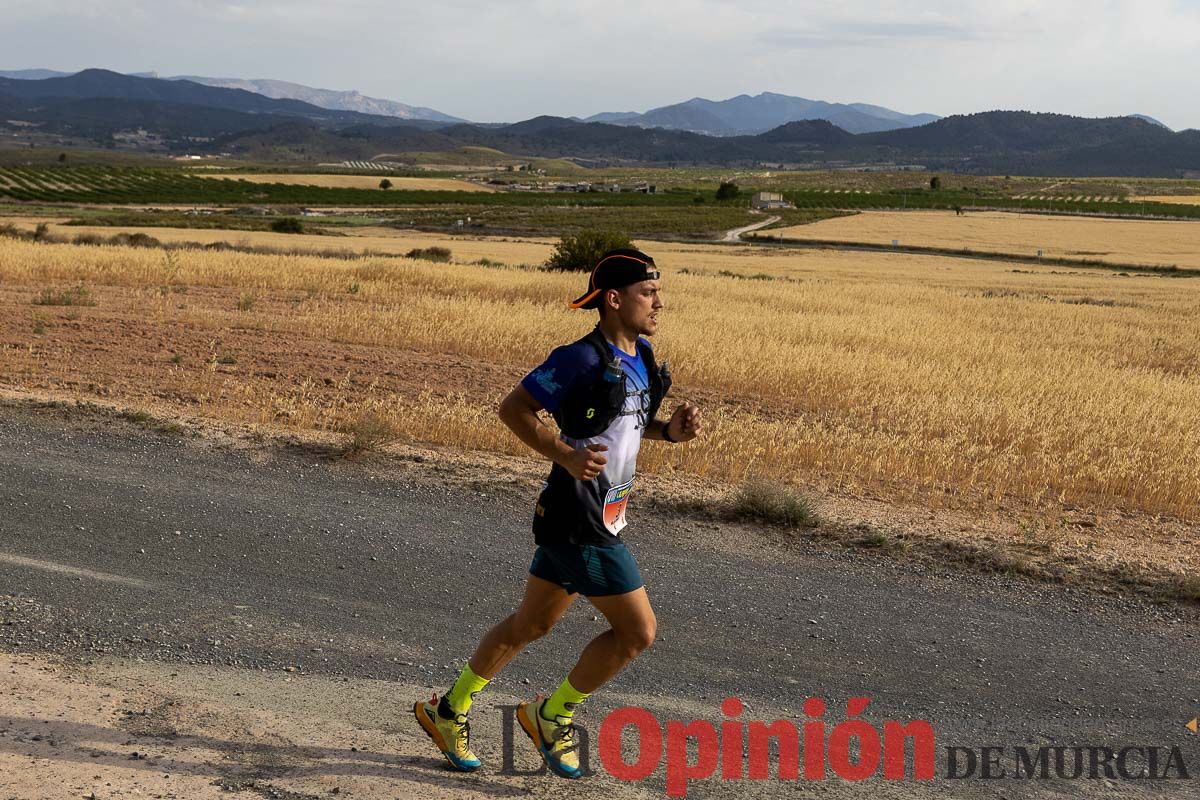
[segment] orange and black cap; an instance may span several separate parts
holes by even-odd
[[[600,306],[600,299],[604,291],[611,289],[619,289],[646,280],[657,280],[660,275],[652,258],[641,251],[631,248],[621,248],[608,251],[598,261],[590,276],[587,291],[568,305],[572,309],[594,309]]]

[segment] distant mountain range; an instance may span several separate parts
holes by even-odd
[[[1140,119],[1169,130],[1169,127],[1160,121],[1150,116],[1139,114],[1133,114],[1128,116]]]
[[[18,79],[38,80],[56,77],[65,77],[74,73],[68,73],[45,69],[26,69],[22,70],[4,71],[0,70],[0,77]]]
[[[426,120],[451,123],[465,121],[430,108],[413,106],[395,101],[365,96],[356,91],[344,91],[321,89],[284,81],[264,79],[219,78],[199,76],[170,76],[162,79],[176,81],[183,80],[212,87],[243,90],[274,99],[298,100],[328,110],[352,111],[367,114],[413,120]],[[35,80],[67,77],[76,74],[42,69],[0,71],[0,78]],[[161,78],[156,72],[142,72],[130,76],[153,79]]]
[[[297,100],[268,98],[245,90],[210,87],[184,80],[172,81],[124,75],[106,70],[90,69],[67,76],[39,79],[0,78],[0,119],[23,121],[48,132],[97,140],[111,140],[113,134],[131,129],[144,129],[167,139],[184,140],[265,128],[278,123],[282,118],[299,119],[326,126],[377,125],[402,124],[400,120],[391,117],[325,109]]]
[[[508,125],[455,123],[323,108],[297,99],[271,98],[245,89],[210,86],[186,79],[171,80],[125,75],[103,70],[87,70],[72,75],[46,78],[0,78],[0,131],[10,143],[25,137],[60,137],[107,146],[140,146],[175,152],[225,153],[262,160],[309,161],[341,159],[368,160],[382,153],[449,151],[470,145],[488,147],[518,156],[570,158],[596,164],[718,165],[787,168],[893,168],[903,165],[970,173],[1079,176],[1200,176],[1200,131],[1173,132],[1152,120],[1133,116],[1096,119],[1015,111],[995,111],[940,119],[924,124],[856,134],[824,119],[793,120],[760,132],[712,136],[691,131],[544,116]],[[713,104],[725,115],[740,107],[757,126],[780,108],[795,108],[799,98],[762,95]],[[877,107],[865,107],[877,118],[898,113]]]
[[[382,130],[368,125],[332,131],[309,123],[290,124],[224,138],[213,146],[252,158],[369,158],[380,152],[446,151],[467,145],[488,147],[515,155],[571,158],[587,163],[618,165],[648,163],[680,166],[711,165],[812,169],[825,168],[895,168],[902,165],[962,173],[1079,176],[1200,177],[1200,132],[1192,130],[1176,133],[1140,119],[1129,117],[1093,119],[1015,111],[997,111],[945,118],[923,126],[866,134],[851,134],[824,120],[795,121],[758,135],[715,137],[689,132],[639,128],[553,117],[540,117],[506,126],[457,125],[420,131],[401,125]]]
[[[431,108],[414,106],[395,101],[365,96],[356,91],[342,91],[314,88],[284,81],[261,79],[216,78],[196,76],[173,76],[167,80],[186,80],[214,87],[243,89],[276,99],[296,99],[325,109],[351,111],[410,120],[426,120],[442,122],[466,122],[460,118],[448,115]]]
[[[766,92],[753,96],[743,94],[723,101],[714,101],[698,97],[681,103],[656,108],[640,114],[635,112],[606,112],[589,117],[582,121],[651,128],[656,127],[675,130],[683,130],[715,136],[725,136],[761,133],[792,121],[823,119],[851,133],[869,133],[918,126],[941,119],[933,114],[908,115],[878,106],[860,103],[846,104],[832,103],[773,93]]]

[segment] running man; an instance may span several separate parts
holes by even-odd
[[[414,704],[415,717],[453,767],[469,772],[481,764],[470,749],[468,713],[474,698],[525,646],[549,632],[581,593],[603,614],[610,627],[587,645],[575,666],[549,698],[524,702],[518,708],[517,718],[552,771],[565,778],[581,777],[572,719],[579,704],[622,670],[655,640],[656,620],[635,560],[620,537],[642,437],[674,443],[694,440],[700,429],[700,408],[690,403],[680,404],[666,422],[655,415],[671,383],[665,360],[659,368],[647,338],[657,331],[661,302],[659,274],[652,258],[635,249],[620,249],[607,252],[593,268],[586,293],[568,305],[572,308],[599,310],[599,322],[592,332],[572,344],[556,348],[542,365],[527,375],[500,404],[499,417],[524,443],[554,463],[534,509],[533,528],[536,547],[520,607],[486,634],[447,694]],[[543,408],[554,416],[562,434],[557,435],[537,417]]]

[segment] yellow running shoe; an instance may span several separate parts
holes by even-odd
[[[454,715],[444,697],[440,702],[436,693],[429,702],[417,701],[414,706],[414,715],[421,726],[454,769],[468,772],[475,771],[481,766],[481,762],[469,748],[470,729],[466,714]]]
[[[575,738],[575,728],[570,718],[562,716],[556,717],[554,721],[545,720],[540,713],[545,701],[539,697],[533,701],[520,703],[517,710],[518,720],[551,770],[556,774],[564,778],[575,779],[583,777],[578,754],[578,743]]]

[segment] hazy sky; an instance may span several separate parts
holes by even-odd
[[[1147,113],[1176,129],[1200,125],[1200,0],[983,0],[790,2],[786,0],[583,0],[579,2],[427,0],[416,2],[364,0],[225,3],[213,0],[4,0],[0,16],[0,70],[41,67],[69,71],[95,66],[126,72],[283,79],[323,88],[351,89],[480,121],[513,121],[543,114],[586,116],[600,111],[643,110],[699,96],[715,99],[771,91],[836,102],[870,102],[906,112],[963,113],[994,109],[1023,109],[1095,116]]]

